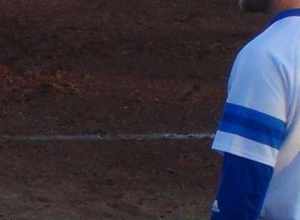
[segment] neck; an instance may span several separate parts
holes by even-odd
[[[298,0],[288,0],[290,1],[284,0],[274,0],[271,7],[271,14],[276,14],[281,11],[286,10],[298,8],[300,8],[300,1]]]

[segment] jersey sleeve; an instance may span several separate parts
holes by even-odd
[[[223,115],[220,121],[213,143],[212,148],[217,151],[229,153],[274,167],[277,160],[277,156],[285,139],[287,119],[288,105],[287,84],[284,75],[283,68],[277,60],[266,52],[258,50],[247,50],[245,49],[240,52],[235,61],[232,69],[230,75],[228,87],[228,94],[224,108]]]

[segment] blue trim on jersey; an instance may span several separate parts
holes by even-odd
[[[211,220],[257,220],[263,205],[268,187],[273,174],[273,168],[269,166],[250,160],[227,153],[225,153],[224,158],[221,181],[216,200],[217,207],[213,210]]]
[[[274,23],[279,20],[283,19],[287,17],[294,16],[300,16],[300,8],[293,8],[295,9],[291,9],[285,10],[283,11],[278,13],[275,17],[272,18],[274,19],[271,19],[270,25]]]
[[[219,130],[225,132],[235,134],[272,147],[278,150],[281,146],[285,136],[286,125],[283,121],[271,116],[248,108],[230,103],[225,104],[224,114],[219,126]]]

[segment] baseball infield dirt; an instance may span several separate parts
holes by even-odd
[[[214,132],[226,90],[227,73],[235,53],[245,41],[257,32],[265,20],[262,16],[239,15],[235,0],[131,0],[127,1],[115,0],[108,1],[100,0],[27,0],[0,0],[0,104],[0,134],[19,135],[48,134],[102,134],[168,132]],[[0,219],[57,220],[78,219],[89,220],[124,219],[133,220],[156,219],[198,220],[206,219],[216,186],[219,157],[209,150],[210,140],[196,141],[163,141],[126,141],[93,143],[71,142],[29,143],[10,143],[2,141],[0,147]]]

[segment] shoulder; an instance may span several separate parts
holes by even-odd
[[[230,73],[228,88],[230,89],[234,83],[235,87],[242,85],[244,87],[251,85],[251,88],[258,88],[272,84],[276,87],[281,87],[282,82],[286,83],[287,79],[287,74],[290,70],[286,57],[284,54],[289,52],[281,52],[287,49],[285,48],[279,48],[275,44],[280,44],[276,39],[272,38],[271,32],[278,36],[279,33],[274,33],[277,31],[270,29],[266,29],[266,30],[247,43],[239,52],[237,55]],[[273,37],[278,38],[277,36]]]
[[[254,64],[263,64],[264,67],[267,64],[266,61],[274,59],[274,55],[277,54],[275,46],[275,42],[270,38],[263,32],[250,41],[244,46],[242,48],[237,55],[236,60],[238,62],[242,62],[243,65],[251,66]]]
[[[236,58],[238,62],[248,63],[248,65],[260,65],[260,67],[264,67],[277,65],[282,66],[290,66],[294,64],[295,58],[298,54],[300,47],[300,42],[299,40],[300,36],[299,21],[292,19],[286,19],[271,25],[263,31],[250,41],[241,49]]]
[[[243,76],[247,78],[257,77],[263,74],[268,74],[268,75],[272,73],[272,75],[280,69],[279,67],[282,65],[282,61],[281,54],[276,52],[276,49],[274,49],[273,44],[261,34],[254,39],[249,42],[240,50],[235,59],[231,72],[231,77],[238,76]]]

